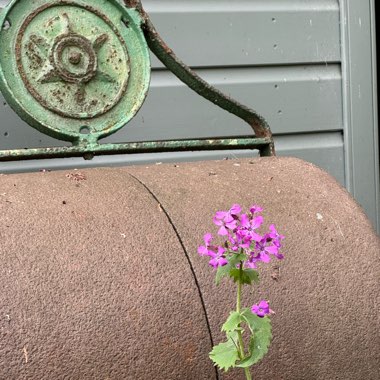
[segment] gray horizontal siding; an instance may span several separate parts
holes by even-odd
[[[158,1],[144,1],[145,6],[158,30],[165,40],[189,66],[275,65],[301,63],[332,62],[340,61],[339,7],[337,1],[297,1],[292,0],[264,1],[200,1]],[[153,67],[163,67],[154,57],[152,63]]]
[[[198,70],[199,74],[222,90],[248,105],[253,105],[257,111],[266,116],[275,134],[330,131],[341,130],[343,126],[341,108],[342,99],[340,70],[338,65],[303,66],[233,69]],[[153,73],[150,91],[143,107],[135,119],[122,130],[105,140],[111,142],[208,137],[235,135],[246,135],[252,133],[249,126],[235,117],[212,105],[191,91],[168,71],[157,71]],[[32,147],[48,146],[57,143],[19,120],[12,110],[1,102],[0,107],[2,118],[0,124],[0,149],[9,149],[27,146]]]
[[[275,134],[341,130],[343,126],[341,109],[341,79],[338,67],[334,66],[303,67],[302,66],[281,68],[258,68],[211,70],[197,70],[200,75],[223,91],[248,105],[252,105],[260,114],[265,115]],[[206,137],[233,135],[243,135],[252,133],[249,126],[235,117],[212,105],[189,90],[168,72],[154,72],[150,92],[143,108],[140,113],[130,125],[107,140],[112,141],[122,139],[135,140],[179,138]]]
[[[195,67],[257,65],[275,65],[326,62],[340,62],[339,6],[337,0],[264,0],[260,1],[254,0],[216,0],[212,1],[200,0],[176,0],[166,1],[150,0],[143,3],[160,33],[167,42],[188,65]],[[157,69],[164,66],[152,55],[152,67]],[[9,0],[0,0],[0,7],[5,5]]]

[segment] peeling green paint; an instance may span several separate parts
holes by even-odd
[[[161,141],[141,142],[114,144],[91,144],[68,147],[37,148],[33,149],[24,149],[0,151],[0,161],[9,161],[53,157],[57,158],[62,157],[67,157],[82,156],[86,159],[91,159],[94,155],[117,154],[128,154],[179,151],[223,150],[232,149],[257,149],[264,152],[272,141],[268,138],[258,138],[246,137],[248,138],[204,140],[203,139],[191,140]]]
[[[33,0],[13,0],[0,15],[0,88],[9,105],[29,124],[43,133],[61,140],[70,141],[74,146],[45,148],[6,150],[0,151],[0,161],[40,158],[79,156],[90,159],[95,155],[178,151],[236,149],[259,149],[261,155],[274,155],[274,146],[271,131],[265,120],[254,111],[223,94],[202,79],[179,59],[160,37],[139,0],[125,1],[125,6],[118,0]],[[150,63],[148,46],[157,57],[182,81],[201,96],[245,121],[252,127],[254,135],[246,138],[230,138],[160,141],[136,143],[100,144],[99,140],[114,133],[130,121],[140,108],[147,94],[150,78]]]
[[[0,26],[9,21],[10,27],[0,30],[0,86],[4,96],[13,109],[28,123],[42,132],[59,139],[74,142],[90,138],[94,141],[112,134],[125,125],[137,112],[144,100],[149,87],[150,75],[149,51],[141,28],[142,18],[134,11],[126,8],[116,1],[86,0],[71,1],[67,0],[14,0],[6,7],[0,19]]]

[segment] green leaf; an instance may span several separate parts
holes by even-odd
[[[219,266],[217,270],[216,276],[216,280],[215,281],[218,286],[222,278],[228,276],[231,269],[230,264],[228,264],[224,266]]]
[[[252,333],[249,349],[250,355],[240,362],[237,366],[243,368],[249,367],[259,362],[267,354],[272,338],[271,320],[268,316],[261,318],[254,314],[248,309],[244,309],[241,315],[248,325]]]
[[[239,358],[238,351],[231,336],[227,341],[214,346],[212,351],[210,352],[209,356],[216,366],[223,370],[223,369],[227,372],[229,368],[236,366],[236,362]]]
[[[230,315],[226,321],[223,325],[221,330],[227,333],[234,331],[235,331],[240,327],[240,323],[244,321],[244,319],[240,313],[236,311],[232,312],[231,311]]]
[[[251,285],[253,281],[254,282],[257,283],[259,282],[259,275],[257,271],[252,269],[244,269],[241,274],[241,283],[244,284]],[[232,277],[233,278],[235,283],[239,281],[240,275],[240,270],[237,268],[235,268],[230,271],[230,277]]]
[[[229,260],[228,264],[220,267],[218,267],[216,275],[216,283],[218,286],[220,282],[223,277],[231,276],[230,275],[230,271],[236,268],[236,266],[240,261],[244,261],[247,257],[243,254],[234,254],[231,258],[227,259]]]

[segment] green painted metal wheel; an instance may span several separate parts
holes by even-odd
[[[127,9],[116,0],[79,0],[75,1],[61,0],[14,0],[0,13],[0,88],[7,101],[18,114],[28,123],[42,132],[63,140],[87,144],[96,143],[99,139],[114,133],[132,119],[142,105],[149,87],[150,73],[149,51],[141,28],[142,18],[134,9]]]

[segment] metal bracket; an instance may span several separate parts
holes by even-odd
[[[0,88],[7,101],[20,116],[33,127],[58,139],[72,142],[72,147],[61,147],[6,150],[0,151],[0,161],[78,156],[90,159],[95,155],[154,152],[233,149],[258,149],[263,157],[275,154],[271,131],[265,120],[254,111],[230,98],[206,82],[180,60],[166,44],[159,35],[139,0],[125,0],[123,5],[117,0],[108,1],[94,0],[13,0],[0,15]],[[150,72],[149,48],[168,69],[190,88],[206,99],[247,122],[253,130],[254,136],[234,138],[202,139],[106,144],[100,144],[99,140],[117,131],[130,121],[142,105],[149,87]]]

